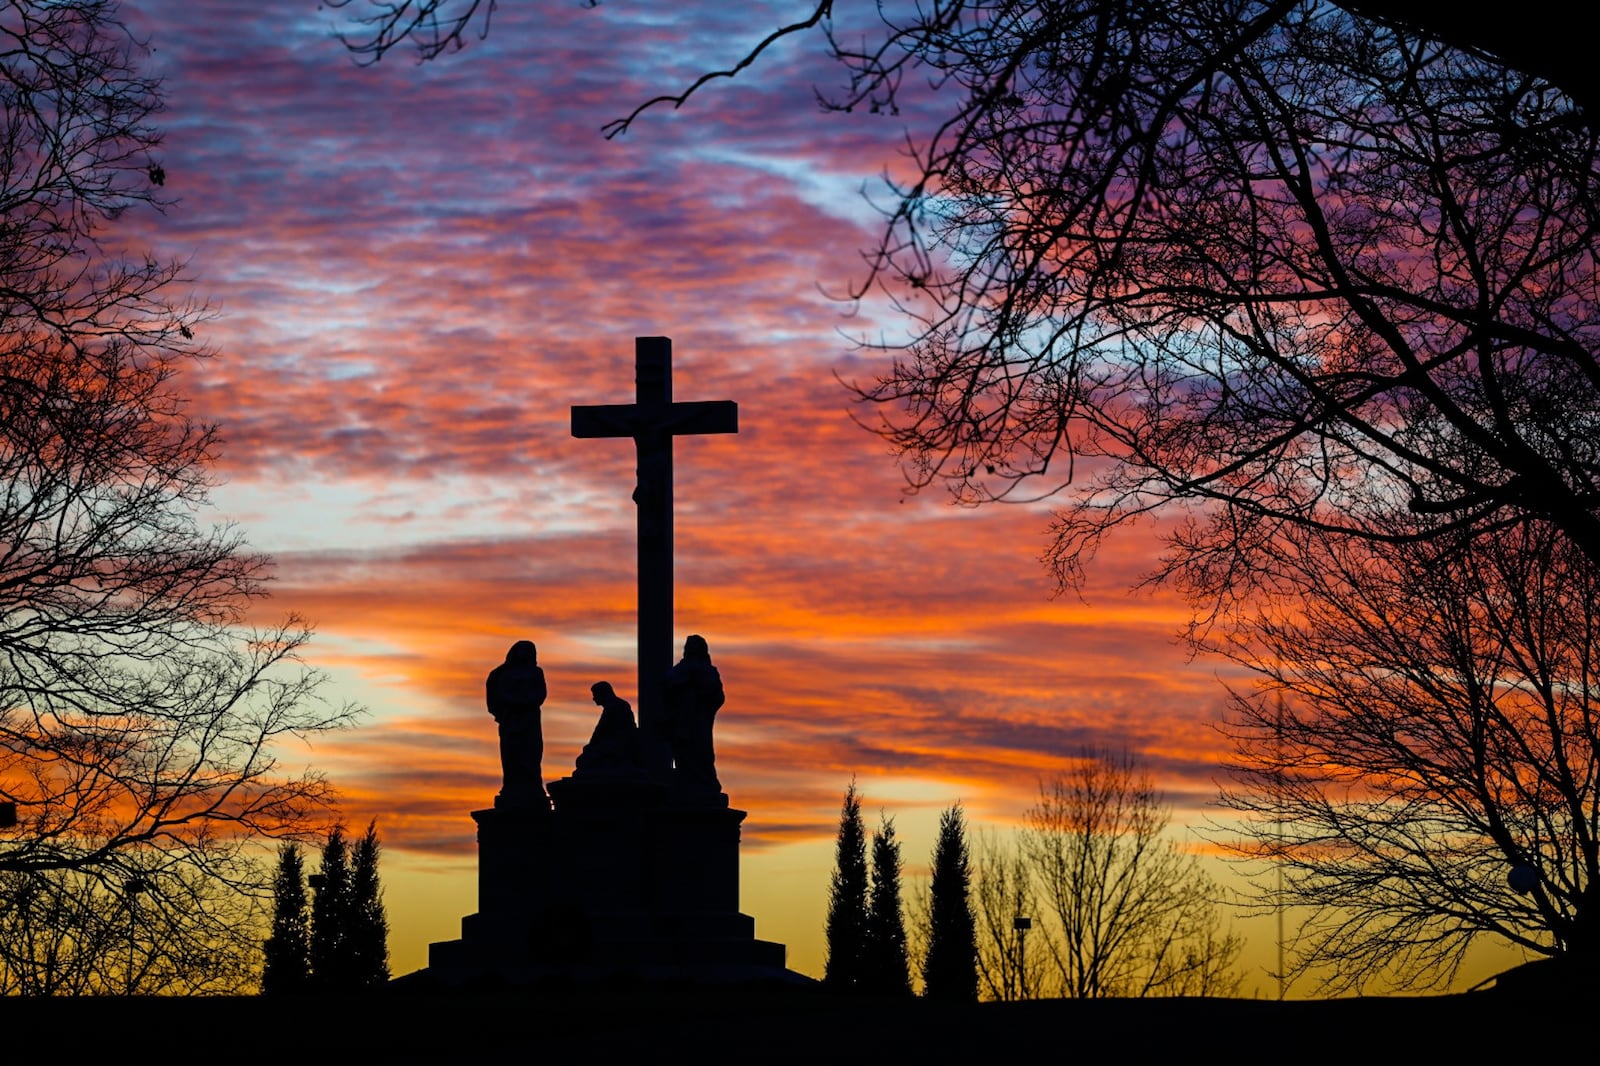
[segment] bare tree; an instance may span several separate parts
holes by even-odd
[[[1542,956],[1565,956],[1593,965],[1600,950],[1600,674],[1600,571],[1553,527],[1527,524],[1468,542],[1399,549],[1381,543],[1331,544],[1309,535],[1289,561],[1298,564],[1298,583],[1260,605],[1259,622],[1229,650],[1263,676],[1262,689],[1235,697],[1229,728],[1237,746],[1237,781],[1224,797],[1247,821],[1243,851],[1282,868],[1285,903],[1304,909],[1292,967],[1342,991],[1380,980],[1405,986],[1443,985],[1454,977],[1470,944],[1488,938]],[[1275,906],[1273,887],[1264,880],[1261,904]]]
[[[102,869],[0,872],[0,979],[0,993],[25,995],[234,994],[253,988],[258,941],[254,932],[261,918],[256,898],[181,863],[164,862],[159,854],[146,854],[153,862],[144,875],[127,875],[128,863],[112,875]]]
[[[907,943],[907,955],[913,991],[919,996],[922,992],[922,976],[925,972],[931,922],[931,902],[928,878],[919,876],[909,880],[906,887]]]
[[[1001,843],[992,833],[980,832],[975,849],[974,876],[974,907],[977,926],[979,969],[982,998],[1009,1002],[1037,997],[1043,989],[1042,979],[1048,947],[1040,939],[1045,931],[1041,925],[1034,937],[1032,954],[1026,951],[1028,930],[1018,927],[1019,918],[1031,921],[1039,916],[1033,875],[1019,847]]]
[[[1243,5],[1243,20],[1222,19],[1217,4],[1147,5],[1108,19],[1098,5],[934,4],[881,48],[853,57],[858,80],[843,104],[890,103],[900,79],[916,69],[958,88],[967,103],[921,150],[921,179],[902,189],[870,283],[901,299],[919,332],[889,377],[863,391],[885,411],[884,434],[903,450],[914,485],[944,482],[966,502],[1061,491],[1063,502],[1049,558],[1069,585],[1109,530],[1174,504],[1187,519],[1173,525],[1164,569],[1202,604],[1228,605],[1274,575],[1274,539],[1287,528],[1311,527],[1359,538],[1395,536],[1374,517],[1415,511],[1448,519],[1406,536],[1547,520],[1600,560],[1595,419],[1600,378],[1589,311],[1596,219],[1595,136],[1552,86],[1412,33],[1385,29],[1323,5]]]
[[[128,209],[160,205],[159,84],[137,72],[138,47],[107,0],[16,2],[0,8],[0,204],[6,224],[0,227],[0,801],[15,805],[17,825],[0,830],[0,865],[9,885],[40,904],[29,915],[68,914],[75,893],[85,930],[132,885],[141,886],[129,907],[146,930],[224,927],[236,914],[235,893],[264,890],[267,877],[250,844],[251,838],[307,833],[332,798],[322,777],[279,769],[279,744],[349,723],[353,710],[317,699],[318,677],[296,663],[309,630],[296,618],[254,632],[246,629],[248,609],[264,592],[268,561],[247,551],[237,532],[201,520],[218,439],[215,428],[191,418],[174,379],[187,361],[207,354],[193,336],[204,309],[170,299],[177,265],[111,252],[106,227]],[[198,952],[174,948],[154,951],[133,987],[199,988]],[[87,932],[73,940],[76,952],[98,942]]]
[[[1241,977],[1233,969],[1243,942],[1224,928],[1217,904],[1221,893],[1192,856],[1164,834],[1171,815],[1149,777],[1129,754],[1087,753],[1067,772],[1041,785],[1039,800],[1026,814],[1019,856],[1035,882],[1048,914],[1041,947],[1049,953],[1059,994],[1072,997],[1227,994],[1235,990]]]
[[[0,873],[0,896],[6,903],[0,910],[0,992],[9,995],[73,995],[112,990],[112,975],[102,972],[103,964],[128,960],[125,939],[120,946],[113,918],[119,908],[106,892],[93,885],[86,893],[73,877],[54,872]]]

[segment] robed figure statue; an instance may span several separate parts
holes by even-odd
[[[683,657],[666,675],[664,699],[668,722],[668,734],[675,766],[674,778],[676,786],[683,792],[717,794],[722,790],[716,774],[713,741],[713,721],[725,698],[719,672],[711,661],[707,642],[700,635],[690,635],[685,642]]]
[[[496,806],[549,808],[542,780],[542,738],[541,707],[548,694],[542,669],[537,664],[537,651],[532,641],[520,640],[511,646],[504,662],[489,673],[486,682],[487,708],[498,724],[504,788],[496,799]]]

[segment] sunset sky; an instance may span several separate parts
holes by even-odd
[[[216,312],[204,333],[220,354],[186,378],[196,413],[224,429],[217,512],[277,559],[277,579],[260,621],[300,612],[317,625],[309,661],[330,675],[330,698],[359,700],[369,711],[359,728],[285,755],[328,771],[344,793],[347,824],[379,823],[396,974],[424,965],[428,941],[453,938],[474,906],[476,849],[470,810],[489,805],[501,774],[482,681],[516,638],[536,641],[552,694],[544,710],[545,778],[564,777],[595,722],[589,684],[606,679],[634,700],[632,443],[570,437],[570,405],[631,401],[635,335],[673,338],[677,398],[738,401],[741,433],[677,441],[677,636],[705,634],[729,694],[717,724],[719,774],[734,806],[744,809],[743,904],[762,938],[787,942],[791,967],[821,976],[823,917],[840,794],[855,776],[873,822],[880,807],[898,819],[910,875],[925,867],[938,810],[959,799],[978,826],[1015,825],[1044,776],[1087,745],[1133,748],[1146,757],[1186,826],[1210,817],[1224,744],[1214,730],[1227,667],[1190,657],[1176,637],[1187,615],[1174,596],[1129,591],[1156,558],[1152,530],[1125,535],[1100,556],[1083,600],[1056,597],[1042,563],[1047,505],[958,509],[937,493],[908,497],[894,459],[842,382],[867,382],[887,364],[854,342],[903,328],[883,307],[840,303],[878,229],[872,207],[917,115],[821,114],[812,91],[838,83],[816,40],[791,41],[737,80],[710,86],[679,113],[653,112],[611,143],[598,130],[642,100],[731,61],[801,5],[503,2],[487,39],[426,66],[397,51],[373,69],[356,67],[333,34],[341,16],[309,1],[129,0],[124,13],[152,50],[142,61],[165,79],[168,213],[128,215],[117,236],[187,263],[195,293]],[[1254,922],[1247,992],[1262,987],[1271,926]]]

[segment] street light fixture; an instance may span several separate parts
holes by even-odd
[[[1025,937],[1032,924],[1031,917],[1019,916],[1014,916],[1013,927],[1017,934],[1017,965],[1018,999],[1027,999],[1025,960]]]

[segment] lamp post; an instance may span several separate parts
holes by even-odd
[[[1031,928],[1031,917],[1021,916],[1014,916],[1013,927],[1017,935],[1017,971],[1018,999],[1027,999],[1025,960],[1025,937],[1027,930]]]
[[[127,979],[127,995],[132,996],[135,987],[136,916],[137,912],[137,896],[152,889],[151,882],[137,875],[126,880],[124,887],[129,909],[129,961]]]

